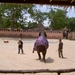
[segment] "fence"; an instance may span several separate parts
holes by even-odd
[[[38,73],[57,73],[59,75],[62,73],[66,73],[75,72],[75,68],[71,69],[64,69],[54,70],[44,69],[32,70],[0,70],[0,73],[16,73],[20,74],[31,73],[35,73],[33,74]]]
[[[0,30],[0,36],[5,37],[3,36],[8,37],[20,37],[20,34],[22,34],[22,37],[27,38],[37,38],[39,34],[39,31],[33,31],[35,30],[27,31],[12,31],[4,30]],[[63,32],[57,31],[46,31],[48,37],[46,38],[52,39],[56,39],[63,38]],[[68,33],[68,39],[71,39],[72,37],[72,33],[70,33],[72,32]]]

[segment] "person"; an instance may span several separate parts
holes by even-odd
[[[18,44],[18,55],[20,53],[20,49],[23,55],[24,52],[23,51],[23,43],[21,39],[19,39]]]
[[[61,39],[59,39],[58,51],[58,54],[60,58],[63,58],[63,49],[62,51],[63,47],[63,41],[62,43]]]
[[[66,35],[64,30],[63,33],[63,38],[66,38]]]
[[[20,39],[22,39],[22,33],[20,33]]]
[[[64,31],[63,34],[63,38],[68,39],[68,31]]]
[[[39,36],[45,36],[47,39],[47,36],[46,31],[42,30],[39,32]]]

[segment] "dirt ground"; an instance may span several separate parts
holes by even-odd
[[[58,39],[48,39],[49,45],[49,47],[47,51],[46,58],[46,63],[45,63],[41,60],[42,61],[38,60],[38,57],[37,52],[32,53],[33,48],[34,44],[34,41],[35,43],[36,39],[30,39],[26,38],[22,39],[24,44],[24,46],[23,44],[24,54],[18,54],[18,43],[17,45],[18,38],[4,38],[4,37],[2,38],[1,36],[0,41],[0,70],[29,70],[44,69],[54,70],[63,69],[68,69],[75,68],[75,57],[74,59],[75,55],[75,41],[73,40],[69,40],[63,39],[62,41],[64,45],[63,48],[63,52],[64,58],[60,58],[58,57],[58,53],[57,48],[58,50],[58,43],[59,43]],[[21,74],[17,74],[13,73],[15,74],[5,73],[0,73],[0,75],[57,75],[57,73],[38,73],[32,74],[34,73],[28,74],[30,73]],[[72,73],[63,73],[60,75],[75,75],[75,72],[70,72]],[[4,43],[4,40],[8,40],[10,42],[8,43]]]

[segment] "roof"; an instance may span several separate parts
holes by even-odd
[[[42,31],[40,30],[44,30],[44,27],[42,23],[39,23],[37,29],[37,30]]]
[[[62,29],[67,31],[68,29],[69,28],[65,27]]]
[[[71,6],[75,6],[75,0],[0,0],[1,3],[21,3],[34,4],[43,4],[56,5],[66,5],[69,6],[67,5]]]

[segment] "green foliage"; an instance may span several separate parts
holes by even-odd
[[[37,25],[39,25],[35,22],[32,23],[30,20],[28,23],[28,28],[33,29],[33,28],[37,28]]]
[[[45,22],[48,18],[48,23],[50,28],[56,30],[60,30],[64,28],[65,27],[67,27],[69,30],[74,31],[75,31],[75,21],[74,23],[75,19],[75,18],[69,18],[66,16],[67,12],[66,10],[56,9],[50,8],[50,11],[48,12],[43,12],[39,9],[36,8],[36,5],[32,4],[18,4],[14,3],[16,4],[8,3],[1,3],[0,6],[0,28],[9,28],[16,29],[14,28],[21,29],[27,29],[25,28],[29,29],[28,28],[36,29],[39,22],[40,23],[44,23],[44,20]],[[32,21],[28,20],[31,19],[32,19]]]
[[[71,31],[75,31],[75,18],[69,18],[68,30],[69,29]]]
[[[49,17],[49,21],[50,19],[51,23],[50,27],[55,30],[58,30],[63,28],[68,25],[68,18],[66,16],[67,11],[66,10],[54,9],[55,10],[51,9],[51,11],[49,11],[48,15]]]
[[[31,8],[35,5],[27,5],[21,4],[17,4],[7,3],[9,4],[5,3],[6,4],[2,3],[0,5],[0,12],[1,10],[0,17],[0,22],[1,20],[0,27],[2,25],[3,28],[6,28],[11,27],[12,29],[17,28],[22,28],[26,27],[24,25],[28,24],[26,22],[27,19],[23,17],[26,13],[27,15],[29,11],[33,9]]]
[[[42,12],[39,10],[35,9],[30,15],[30,16],[35,22],[39,23],[43,23],[44,21],[45,19],[46,21],[46,16],[44,12]]]

